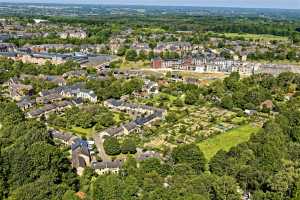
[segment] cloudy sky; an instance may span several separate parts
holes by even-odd
[[[102,4],[126,4],[133,5],[131,4],[146,5],[173,5],[194,6],[198,6],[229,7],[239,7],[262,8],[285,8],[300,9],[300,0],[0,0],[0,2],[23,2],[46,3],[79,3]]]

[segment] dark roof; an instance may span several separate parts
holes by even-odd
[[[123,125],[126,130],[127,128],[127,131],[131,131],[135,129],[137,126],[138,125],[134,122],[130,122],[128,123],[127,123]]]
[[[106,168],[111,169],[120,168],[123,164],[123,160],[116,160],[114,161],[110,161],[100,162],[96,162],[92,164],[92,168],[95,169],[108,169]]]
[[[120,100],[112,99],[108,99],[107,102],[112,105],[114,106],[118,106],[117,107],[122,105],[124,102]]]
[[[79,167],[86,167],[86,163],[84,159],[85,158],[80,157],[79,155],[78,157]]]
[[[83,103],[84,102],[82,98],[77,98],[73,100],[72,99],[73,104],[78,105]]]
[[[123,131],[123,128],[121,127],[112,127],[105,130],[105,132],[106,132],[111,136],[117,135],[118,134]]]
[[[145,117],[142,117],[138,118],[134,121],[136,124],[141,126],[149,122],[157,117],[159,117],[159,113],[157,112],[154,113]]]
[[[73,144],[71,146],[72,151],[74,151],[78,149],[79,147],[80,149],[81,153],[85,155],[90,156],[90,151],[89,153],[88,145],[87,141],[83,140],[79,138],[75,139]]]
[[[152,151],[145,151],[147,152],[142,152],[137,158],[138,161],[142,161],[147,159],[150,158],[160,158],[160,154],[158,152]]]
[[[56,130],[49,130],[49,133],[52,138],[58,139],[68,142],[73,136],[71,134],[60,132]]]

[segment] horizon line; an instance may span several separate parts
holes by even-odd
[[[126,3],[122,4],[118,3],[109,3],[111,4],[105,3],[72,3],[52,2],[16,2],[9,2],[0,0],[0,3],[13,4],[36,4],[63,5],[92,5],[115,6],[131,6],[148,7],[152,6],[163,7],[176,7],[180,6],[183,7],[202,8],[223,8],[242,9],[268,9],[287,10],[299,10],[300,12],[300,8],[288,8],[270,7],[250,7],[242,6],[238,7],[232,6],[204,6],[193,4],[186,5],[176,4],[172,5],[158,4],[144,4]]]

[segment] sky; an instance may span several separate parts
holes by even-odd
[[[179,5],[185,6],[189,6],[212,7],[235,7],[258,8],[283,8],[296,9],[300,9],[300,0],[0,0],[0,2],[13,2],[36,3],[64,3],[68,4],[71,3],[75,3],[82,4],[80,3],[91,4],[115,4],[136,5],[160,5],[181,6]]]

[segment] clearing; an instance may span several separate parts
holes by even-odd
[[[225,33],[223,34],[227,37],[243,37],[247,40],[253,39],[252,40],[269,41],[273,40],[280,41],[287,41],[288,39],[288,37],[279,36],[266,34],[256,34],[240,33]]]
[[[260,128],[255,126],[251,124],[247,124],[233,129],[221,134],[203,141],[199,143],[199,146],[201,150],[205,155],[205,157],[209,160],[220,150],[222,149],[226,151],[228,151],[233,147],[241,143],[245,142],[249,140],[251,135],[258,132]]]

